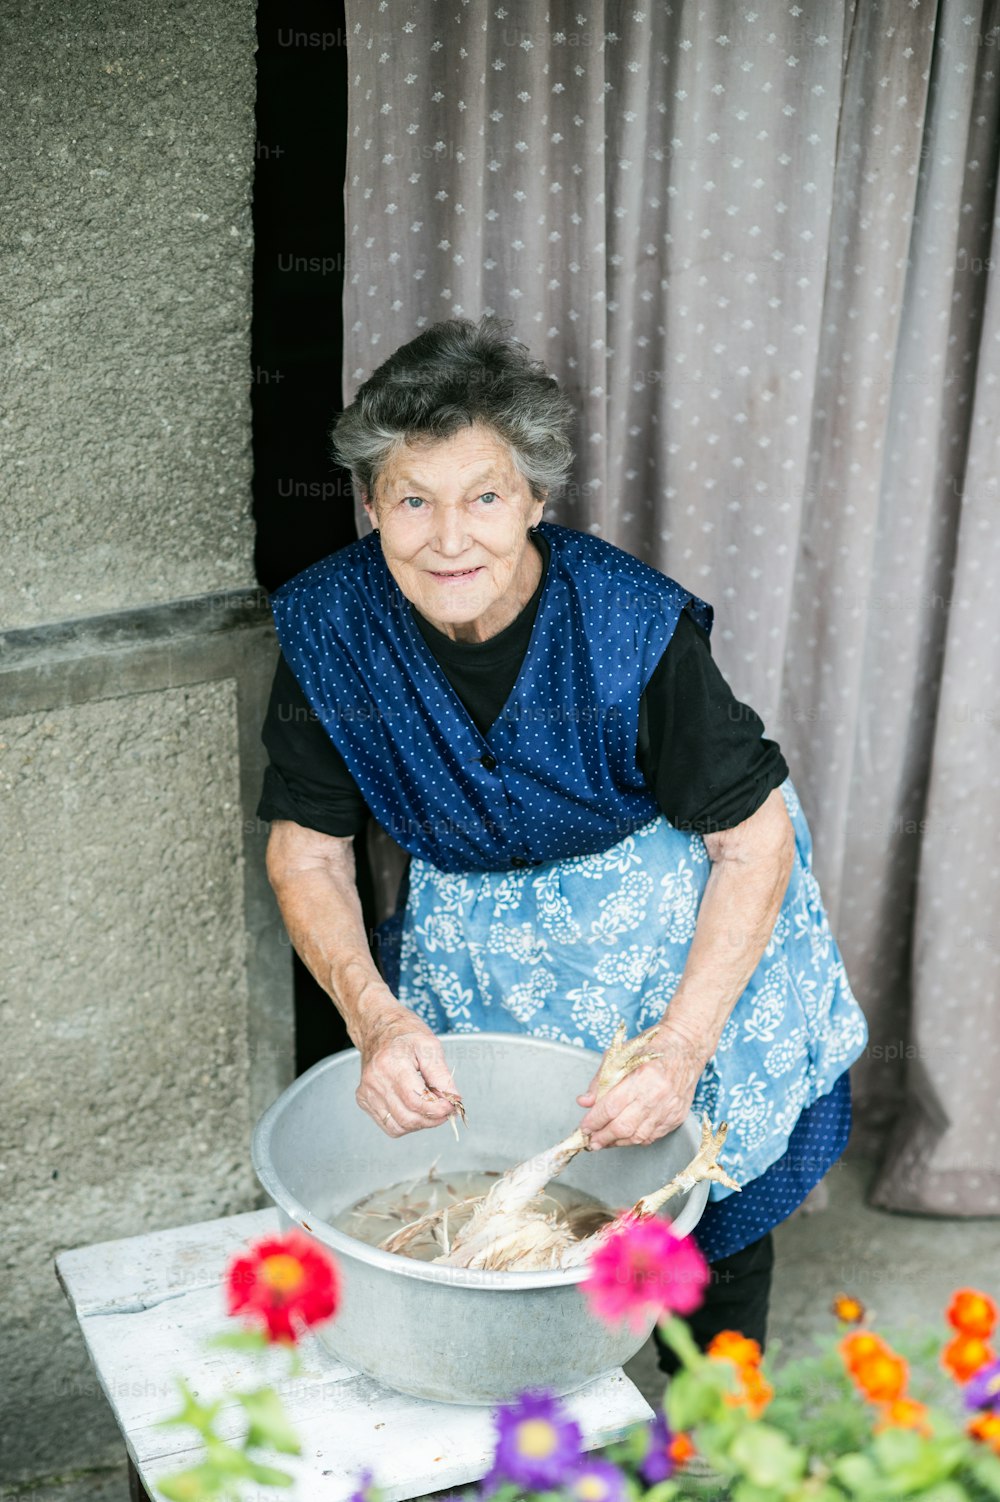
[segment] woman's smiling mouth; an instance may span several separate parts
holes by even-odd
[[[473,577],[482,571],[482,566],[477,566],[471,569],[443,572],[445,571],[429,571],[432,577],[443,582],[459,582]]]

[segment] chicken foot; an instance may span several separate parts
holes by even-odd
[[[742,1187],[719,1165],[718,1156],[728,1132],[728,1123],[722,1122],[717,1130],[713,1131],[709,1118],[703,1114],[699,1149],[689,1164],[660,1189],[640,1199],[631,1209],[622,1211],[609,1223],[591,1236],[574,1242],[566,1249],[556,1265],[563,1267],[577,1266],[586,1261],[601,1242],[631,1221],[649,1219],[671,1198],[692,1188],[698,1181],[709,1180],[722,1183],[738,1193]]]
[[[592,1235],[578,1240],[554,1215],[528,1210],[522,1214],[518,1224],[499,1236],[494,1244],[483,1249],[463,1265],[484,1270],[515,1271],[570,1268],[584,1264],[607,1238],[631,1222],[649,1218],[669,1199],[706,1179],[722,1183],[738,1192],[740,1187],[719,1164],[718,1157],[729,1127],[724,1121],[714,1133],[707,1115],[702,1117],[702,1140],[694,1159],[661,1189],[641,1198],[633,1207],[622,1211]],[[437,1258],[436,1262],[448,1262],[448,1258]]]

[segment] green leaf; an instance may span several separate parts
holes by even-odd
[[[522,1494],[519,1487],[513,1483],[505,1483],[491,1493],[491,1502],[517,1502],[517,1500]]]
[[[666,1480],[655,1484],[644,1491],[642,1495],[645,1502],[671,1502],[680,1495],[678,1483],[672,1480]]]
[[[885,1474],[885,1488],[887,1495],[907,1498],[913,1495],[923,1496],[925,1489],[942,1484],[956,1469],[965,1454],[965,1446],[950,1436],[931,1439],[910,1431],[889,1428],[875,1437],[872,1449]]]
[[[832,1466],[832,1474],[855,1496],[865,1496],[871,1494],[876,1487],[882,1483],[879,1473],[872,1459],[866,1455],[854,1453],[839,1457]]]
[[[1000,1458],[986,1451],[982,1451],[974,1456],[969,1465],[969,1469],[977,1481],[992,1497],[1000,1499]]]
[[[783,1433],[767,1424],[756,1422],[744,1428],[735,1438],[729,1449],[730,1460],[738,1464],[749,1480],[762,1488],[776,1488],[787,1489],[804,1474],[806,1467],[806,1456],[799,1448],[793,1445]]]
[[[969,1502],[969,1494],[963,1486],[954,1481],[949,1480],[933,1487],[929,1490],[919,1492],[920,1502]]]
[[[207,1404],[200,1403],[192,1392],[183,1378],[175,1378],[181,1396],[182,1406],[179,1412],[167,1418],[156,1422],[156,1427],[167,1427],[187,1425],[195,1429],[206,1438],[214,1434],[213,1424],[222,1402],[217,1400]]]
[[[207,1464],[213,1468],[221,1479],[239,1481],[246,1480],[257,1481],[260,1485],[287,1487],[293,1485],[293,1477],[287,1473],[256,1462],[243,1450],[213,1435],[207,1442]]]
[[[731,1493],[732,1502],[773,1502],[777,1495],[770,1487],[765,1487],[746,1479],[742,1479],[734,1483]]]
[[[810,1477],[792,1491],[787,1494],[787,1502],[844,1502],[844,1494],[842,1490],[814,1477]]]
[[[247,1457],[248,1471],[249,1478],[261,1485],[273,1487],[291,1487],[294,1483],[294,1478],[288,1473],[257,1462]]]
[[[228,1348],[243,1351],[265,1351],[270,1344],[264,1331],[248,1329],[223,1333],[207,1338],[204,1342],[205,1346],[211,1348]]]
[[[156,1490],[172,1502],[205,1502],[218,1496],[216,1471],[212,1467],[203,1464],[196,1467],[176,1472],[155,1483]]]
[[[649,1434],[646,1424],[637,1424],[630,1427],[621,1438],[607,1447],[605,1453],[607,1458],[619,1465],[635,1466],[645,1458],[649,1447]]]
[[[664,1399],[664,1408],[670,1428],[675,1431],[687,1431],[695,1425],[715,1417],[723,1407],[722,1394],[723,1390],[715,1373],[704,1370],[697,1372],[682,1370],[671,1378]],[[715,1363],[716,1368],[720,1371],[724,1363]]]
[[[290,1420],[278,1394],[272,1388],[263,1388],[252,1392],[237,1392],[233,1394],[247,1412],[251,1422],[244,1442],[246,1448],[260,1448],[269,1447],[283,1454],[301,1454],[301,1446]]]
[[[659,1332],[674,1353],[687,1369],[695,1369],[704,1364],[707,1359],[696,1344],[688,1325],[678,1317],[672,1315],[659,1322]]]
[[[835,1386],[815,1386],[804,1393],[789,1393],[779,1390],[767,1409],[767,1421],[772,1427],[780,1429],[795,1443],[817,1458],[831,1462],[835,1456],[864,1451],[871,1442],[872,1413],[862,1407],[855,1394],[842,1392]]]
[[[875,1459],[883,1471],[889,1475],[904,1467],[911,1467],[917,1462],[923,1441],[915,1431],[901,1428],[889,1427],[878,1434],[873,1438],[872,1449]]]

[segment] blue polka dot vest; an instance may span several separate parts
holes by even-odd
[[[686,606],[710,635],[714,609],[671,578],[601,539],[556,524],[541,524],[552,554],[528,649],[510,697],[486,736],[480,733],[429,649],[414,620],[413,611],[386,566],[378,537],[372,534],[311,566],[273,593],[271,602],[281,648],[307,699],[349,768],[377,821],[403,848],[447,872],[499,870],[603,851],[660,813],[636,763],[639,700]]]

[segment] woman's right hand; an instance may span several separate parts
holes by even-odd
[[[438,1037],[410,1010],[390,995],[388,1000],[369,1018],[357,1042],[361,1056],[362,1072],[356,1095],[357,1104],[391,1137],[400,1137],[412,1131],[439,1126],[457,1109],[443,1094],[458,1095]]]

